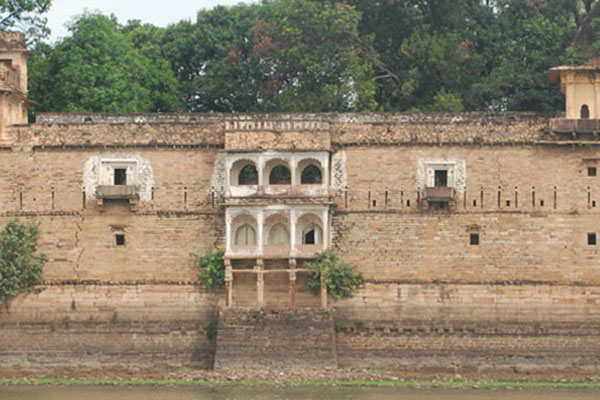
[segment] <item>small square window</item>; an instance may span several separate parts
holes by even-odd
[[[116,246],[124,246],[125,244],[125,235],[123,234],[116,234],[115,237],[115,242]]]
[[[588,233],[588,245],[594,245],[594,247],[597,243],[597,237],[595,232],[591,233]]]
[[[471,233],[470,236],[470,245],[479,245],[479,234],[477,233]]]
[[[595,167],[589,167],[587,168],[588,176],[597,176],[597,168]]]

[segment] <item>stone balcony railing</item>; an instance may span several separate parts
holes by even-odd
[[[241,259],[242,258],[256,258],[275,259],[298,258],[313,258],[316,253],[324,250],[323,244],[298,244],[293,247],[289,245],[264,245],[261,251],[257,245],[251,246],[247,246],[233,245],[226,255],[227,258]]]
[[[318,184],[300,184],[296,185],[233,185],[229,187],[229,197],[236,198],[243,197],[266,196],[271,196],[278,197],[282,196],[313,197],[325,197],[329,195],[329,192],[327,186]]]
[[[96,194],[98,199],[107,200],[124,200],[137,199],[139,192],[137,185],[99,185],[97,188],[97,192]]]
[[[451,187],[426,187],[424,191],[424,195],[423,200],[434,202],[444,202],[453,201],[455,196],[455,190]]]
[[[590,133],[597,134],[600,130],[600,120],[596,119],[574,119],[560,118],[552,119],[550,123],[552,132],[559,133],[569,134],[586,133]]]

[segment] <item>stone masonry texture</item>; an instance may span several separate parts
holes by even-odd
[[[600,168],[600,142],[566,139],[549,132],[549,114],[341,114],[143,115],[49,114],[39,116],[36,124],[12,126],[6,132],[13,142],[0,147],[0,223],[15,219],[41,225],[41,250],[48,255],[43,289],[14,298],[0,313],[0,366],[30,371],[68,365],[100,368],[113,365],[136,368],[140,363],[160,367],[212,367],[216,351],[217,363],[259,357],[241,342],[221,350],[228,361],[219,361],[218,340],[239,340],[218,327],[218,309],[224,306],[225,291],[201,288],[189,253],[225,247],[225,223],[222,190],[211,185],[220,153],[229,152],[323,150],[344,161],[331,166],[331,175],[343,177],[344,185],[331,192],[331,247],[363,273],[367,281],[351,299],[329,302],[333,328],[320,339],[306,336],[306,343],[324,343],[323,352],[340,365],[489,368],[596,368],[600,366],[600,271],[599,246],[588,244],[589,234],[600,235],[600,176],[589,176],[589,168]],[[97,202],[86,193],[82,175],[88,158],[133,154],[151,162],[155,183],[150,202]],[[450,209],[434,210],[422,206],[418,166],[420,161],[463,160],[466,166],[465,184]],[[260,321],[274,309],[285,309],[290,288],[286,276],[272,275],[265,280],[265,311],[230,312],[224,320],[231,326],[255,312]],[[233,282],[235,307],[255,307],[256,281],[250,273]],[[268,319],[281,356],[285,353],[285,326],[307,327],[290,317],[290,324],[278,326],[275,319]],[[297,307],[317,307],[320,299],[304,289],[298,289]],[[115,234],[125,234],[125,246],[115,245]],[[470,245],[470,234],[479,235],[479,245]]]

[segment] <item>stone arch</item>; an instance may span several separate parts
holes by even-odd
[[[247,159],[242,159],[235,162],[232,166],[230,172],[230,181],[231,185],[258,185],[258,171],[255,162],[251,160]]]
[[[235,217],[232,222],[231,226],[232,238],[232,242],[234,246],[257,246],[257,224],[255,218],[248,214],[243,214]]]
[[[583,104],[581,107],[580,114],[580,118],[583,119],[589,119],[590,117],[590,112],[589,108],[587,104]]]
[[[296,176],[297,181],[296,184],[322,184],[324,176],[324,171],[320,161],[312,158],[308,159],[305,159],[299,162],[297,168],[297,172]]]
[[[268,162],[265,167],[265,172],[264,176],[268,176],[268,185],[291,185],[291,171],[288,162],[282,159],[273,159]]]
[[[296,223],[296,235],[300,244],[305,245],[322,245],[324,240],[323,235],[323,227],[321,219],[318,215],[310,213],[301,216]]]

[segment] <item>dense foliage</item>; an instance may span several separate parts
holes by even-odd
[[[51,0],[0,0],[0,30],[18,30],[26,34],[31,39],[38,39],[47,35],[49,31],[46,25],[47,21],[42,15],[48,11],[51,4]]]
[[[213,251],[207,251],[203,257],[195,253],[190,253],[194,264],[196,267],[200,268],[200,272],[198,278],[207,288],[218,287],[222,287],[225,283],[225,269],[223,257],[224,255],[224,251],[220,249]]]
[[[324,282],[327,287],[329,295],[335,299],[351,297],[356,288],[365,281],[361,273],[357,271],[355,267],[347,263],[339,261],[335,252],[331,250],[326,250],[315,255],[315,259],[304,265],[315,272],[311,273],[308,287],[316,291],[320,288],[322,275]]]
[[[548,69],[557,65],[580,62],[600,49],[600,0],[264,0],[258,4],[220,7],[199,11],[194,21],[185,20],[163,29],[135,21],[120,26],[113,18],[98,15],[84,15],[72,24],[71,35],[53,46],[40,46],[31,61],[31,95],[41,110],[64,111],[75,110],[98,111],[267,111],[420,110],[424,111],[503,110],[553,111],[563,109],[563,98],[558,87],[549,85]]]
[[[0,234],[0,304],[4,303],[11,298],[38,285],[42,280],[42,270],[46,260],[45,254],[37,254],[37,247],[39,236],[39,230],[37,225],[32,225],[28,227],[17,221],[13,220],[8,223]]]

